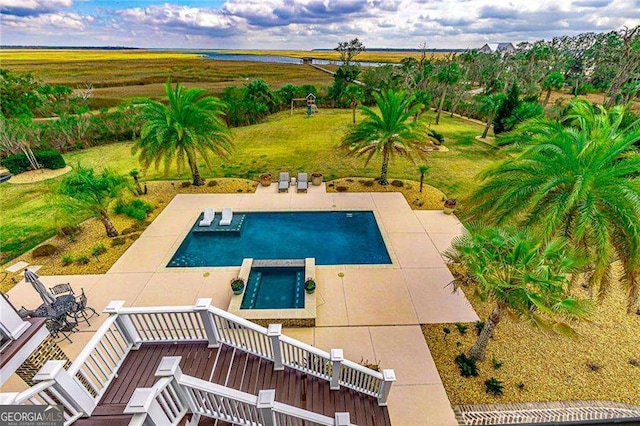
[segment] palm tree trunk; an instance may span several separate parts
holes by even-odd
[[[350,105],[352,109],[352,120],[354,127],[356,124],[356,109],[357,103],[355,98],[352,98],[351,105]]]
[[[382,164],[381,175],[379,179],[379,183],[382,185],[386,185],[388,184],[387,175],[389,159],[389,155],[385,150],[383,153],[383,160]]]
[[[100,214],[100,219],[104,226],[108,237],[116,237],[119,235],[117,230],[115,227],[111,222],[106,213],[105,214],[104,212]]]
[[[483,328],[475,343],[469,352],[469,356],[478,360],[483,361],[486,355],[486,350],[489,340],[493,335],[494,330],[502,318],[504,311],[503,307],[499,304],[497,304],[487,319]]]
[[[142,195],[143,193],[143,191],[140,184],[139,179],[137,176],[133,176],[134,181],[136,186],[136,191],[138,195]]]
[[[197,162],[195,159],[192,161],[189,155],[188,157],[188,161],[192,174],[193,182],[191,183],[195,186],[200,186],[204,185],[204,182],[199,173],[199,168],[198,170]]]
[[[546,107],[550,98],[551,93],[552,89],[550,88],[548,88],[547,91],[545,98],[543,102],[543,107]]]
[[[443,107],[447,91],[448,85],[445,85],[439,104],[438,110],[435,123],[436,125],[439,124],[441,112]]]
[[[492,122],[493,120],[494,115],[494,111],[492,111],[489,115],[487,119],[485,127],[482,134],[481,138],[486,138]]]
[[[420,182],[420,187],[419,192],[422,193],[423,189],[424,173],[421,173]]]

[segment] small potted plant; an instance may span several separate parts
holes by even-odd
[[[232,291],[236,295],[242,294],[244,290],[245,284],[245,282],[243,278],[237,277],[238,278],[233,278],[230,283]]]
[[[320,186],[322,184],[323,180],[323,175],[320,173],[312,173],[311,175],[312,181],[312,185],[316,186]]]
[[[443,210],[445,214],[451,214],[455,211],[457,203],[457,199],[453,198],[447,198],[449,199],[445,199],[444,204]]]
[[[308,294],[313,294],[316,288],[316,283],[314,279],[312,278],[307,278],[304,284],[305,290]]]
[[[260,182],[262,186],[270,186],[272,181],[272,176],[270,173],[260,174]]]

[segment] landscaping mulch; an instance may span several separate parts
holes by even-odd
[[[605,400],[640,405],[640,314],[627,314],[624,290],[615,286],[602,302],[598,302],[589,320],[576,325],[577,338],[546,334],[508,316],[504,317],[488,347],[486,360],[478,363],[479,377],[463,378],[453,359],[461,352],[468,352],[477,337],[473,322],[466,333],[461,335],[454,324],[430,324],[422,326],[424,335],[452,405],[571,400]],[[495,397],[485,392],[484,380],[494,377],[504,383],[504,395]],[[468,297],[481,320],[485,320],[494,305]],[[586,290],[579,286],[574,291],[579,297],[588,297]],[[493,360],[503,364],[499,369],[494,367]],[[471,296],[472,289],[465,289],[466,295]],[[444,327],[451,331],[445,338]]]
[[[327,192],[401,192],[413,210],[439,210],[443,208],[443,202],[446,197],[443,192],[425,183],[423,186],[422,194],[419,190],[420,185],[419,181],[390,179],[388,185],[381,185],[377,180],[370,178],[363,178],[353,177],[333,180],[326,183]]]

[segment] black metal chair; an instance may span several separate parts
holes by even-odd
[[[51,293],[55,296],[64,295],[64,294],[71,295],[75,295],[74,291],[70,285],[69,283],[63,283],[50,288]]]
[[[81,292],[79,296],[76,296],[76,300],[74,305],[69,313],[70,316],[74,318],[78,323],[82,318],[90,327],[89,319],[95,316],[100,316],[92,307],[87,306],[88,301],[83,289],[81,287]],[[89,315],[87,317],[87,311],[90,311]]]
[[[68,340],[71,344],[72,342],[69,336],[74,332],[78,331],[76,322],[62,321],[57,320],[49,318],[47,319],[45,324],[51,336],[55,339],[59,338],[61,334],[63,337],[56,341],[56,343],[62,342],[64,340]]]

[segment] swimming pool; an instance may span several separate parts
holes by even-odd
[[[260,267],[258,268],[252,268],[241,306],[241,309],[291,309],[304,308],[304,267],[295,268],[289,267]]]
[[[391,260],[372,211],[333,211],[331,212],[265,212],[247,213],[241,231],[237,233],[201,233],[193,232],[197,222],[185,238],[169,263],[166,267],[239,266],[244,258],[263,259],[292,259],[315,258],[317,265],[358,264],[390,264]]]

